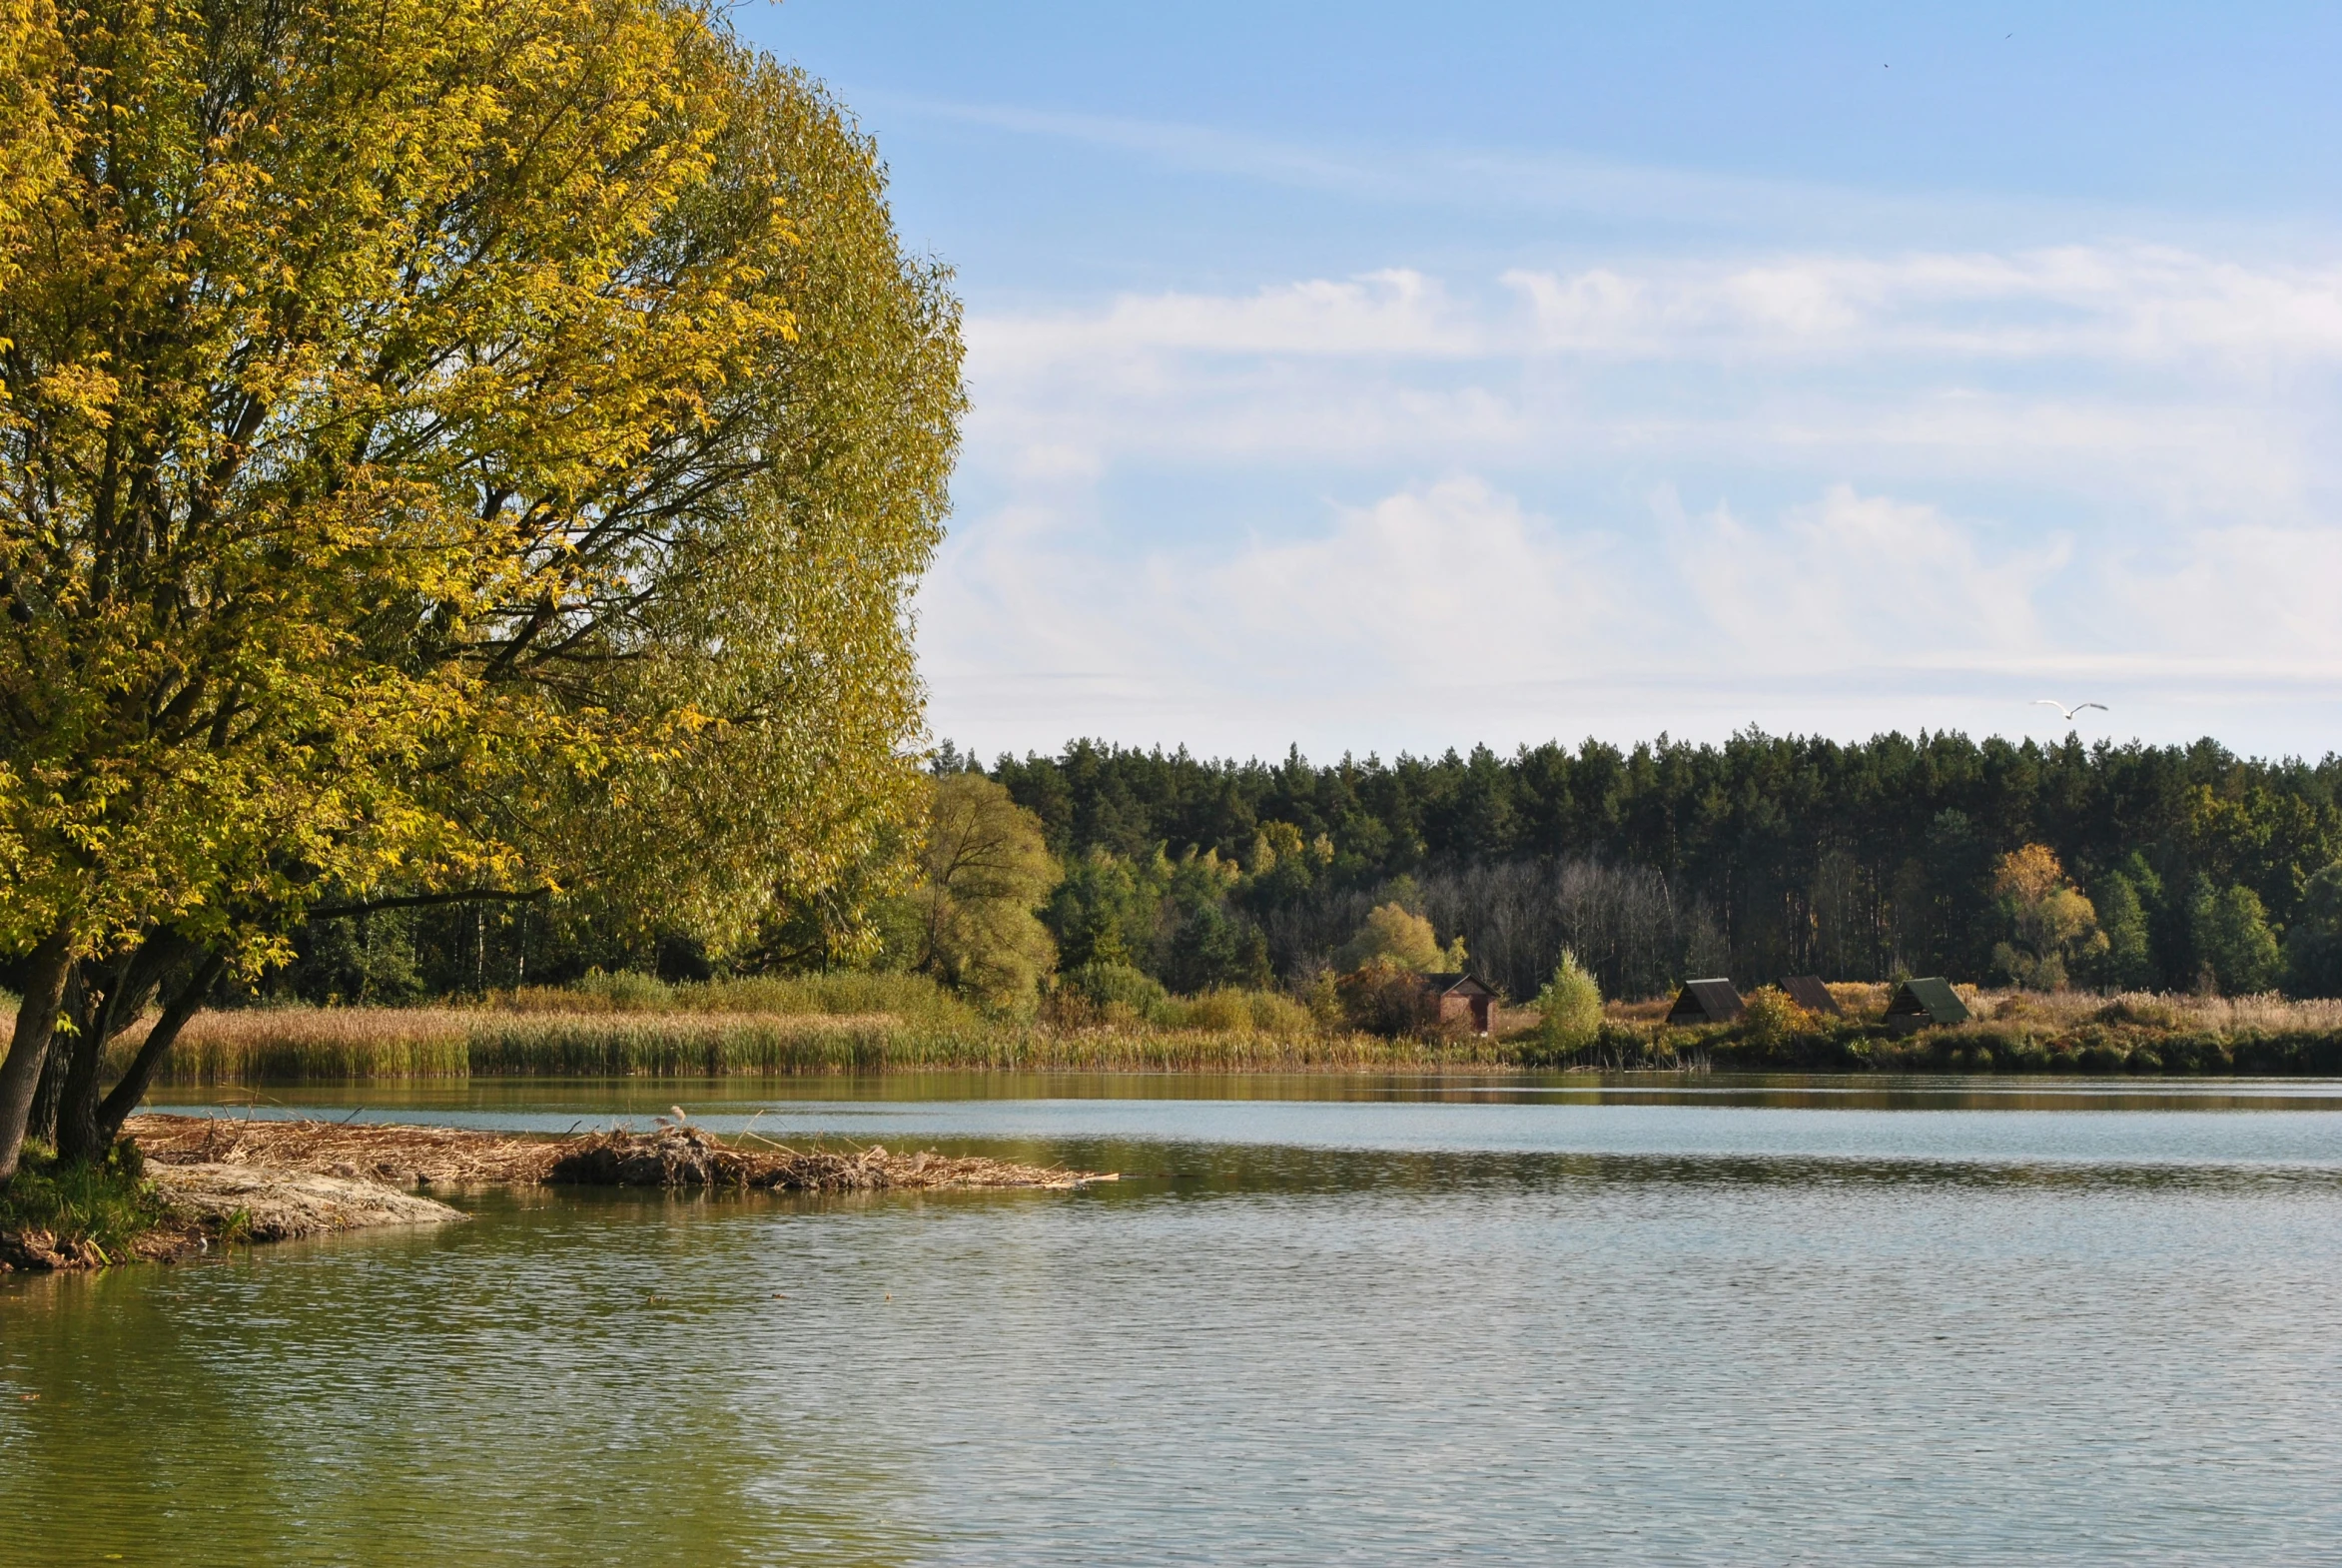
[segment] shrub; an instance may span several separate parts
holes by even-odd
[[[139,1238],[172,1218],[169,1209],[146,1176],[136,1145],[125,1139],[101,1163],[86,1165],[56,1163],[39,1147],[31,1145],[13,1180],[0,1188],[0,1252],[9,1235],[46,1233],[67,1247],[83,1242],[97,1247],[101,1261],[129,1256]]]
[[[1315,1022],[1306,1008],[1292,999],[1277,993],[1217,987],[1193,997],[1169,1001],[1160,1010],[1157,1020],[1168,1027],[1193,1029],[1224,1033],[1253,1033],[1277,1035],[1314,1034]]]
[[[1164,985],[1131,965],[1112,961],[1094,960],[1064,974],[1059,981],[1059,990],[1080,999],[1099,1014],[1110,1016],[1118,1007],[1136,1021],[1156,1021],[1162,1014],[1169,999]]]
[[[1746,1000],[1745,1036],[1751,1043],[1764,1048],[1776,1048],[1799,1036],[1812,1033],[1816,1030],[1816,1018],[1777,987],[1765,986],[1756,989]]]
[[[1425,1035],[1435,1030],[1438,1020],[1429,992],[1414,970],[1393,959],[1380,958],[1340,977],[1336,984],[1343,1019],[1352,1029],[1386,1038]]]
[[[2091,1015],[2091,1022],[2114,1025],[2128,1025],[2156,1029],[2170,1029],[2178,1026],[2179,1018],[2175,1009],[2168,1003],[2144,994],[2119,996]]]
[[[1597,980],[1580,966],[1573,952],[1565,948],[1552,978],[1540,992],[1534,1004],[1541,1017],[1539,1032],[1543,1045],[1555,1051],[1577,1051],[1595,1042],[1603,1022],[1603,1000]]]
[[[633,972],[604,973],[596,968],[568,988],[572,995],[587,1002],[591,1010],[622,1012],[661,1012],[671,1010],[675,1004],[675,988],[650,975]]]

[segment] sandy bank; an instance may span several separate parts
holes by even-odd
[[[291,1239],[379,1225],[440,1223],[464,1219],[462,1212],[434,1199],[369,1179],[214,1163],[150,1167],[150,1176],[173,1210],[193,1220],[207,1234],[254,1241]]]

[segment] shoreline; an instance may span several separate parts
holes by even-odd
[[[2112,1075],[2293,1077],[2342,1075],[2342,1001],[1963,991],[1971,1019],[1898,1034],[1884,1021],[1885,987],[1847,984],[1832,989],[1844,1012],[1719,1024],[1669,1024],[1666,1001],[1610,1004],[1595,1033],[1563,1042],[1544,1038],[1528,1014],[1509,1009],[1495,1034],[1388,1038],[1341,1028],[1179,1027],[1146,1021],[985,1020],[943,1003],[894,1011],[792,1012],[771,1007],[770,989],[741,985],[736,1007],[626,1009],[588,1006],[585,998],[531,995],[525,1008],[485,1000],[468,1005],[240,1008],[198,1014],[164,1060],[157,1085],[387,1080],[779,1078],[936,1072],[1298,1073],[1664,1071]],[[144,1034],[134,1027],[116,1049],[124,1063]]]
[[[137,1178],[159,1203],[160,1216],[126,1247],[38,1228],[0,1230],[0,1274],[99,1268],[134,1260],[167,1262],[232,1245],[337,1234],[363,1228],[461,1222],[468,1215],[426,1193],[502,1186],[557,1185],[623,1186],[675,1190],[828,1192],[981,1190],[1078,1190],[1115,1176],[924,1152],[902,1155],[874,1145],[848,1152],[796,1149],[766,1140],[720,1141],[678,1117],[642,1134],[509,1135],[403,1124],[243,1119],[146,1114],[131,1118],[124,1131],[144,1163]]]

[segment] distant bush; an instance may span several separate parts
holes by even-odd
[[[1596,978],[1580,966],[1574,952],[1565,948],[1552,978],[1541,991],[1533,1004],[1540,1015],[1539,1035],[1541,1043],[1549,1050],[1560,1052],[1577,1051],[1595,1042],[1603,1023],[1603,999]]]
[[[1171,999],[1161,1007],[1156,1020],[1166,1027],[1289,1036],[1315,1033],[1317,1023],[1306,1006],[1281,993],[1221,987],[1186,999]]]
[[[1429,1035],[1437,1030],[1438,1016],[1432,997],[1418,973],[1397,960],[1385,956],[1338,978],[1335,985],[1343,1022],[1357,1031],[1390,1039]]]
[[[1814,1014],[1799,1005],[1777,986],[1762,986],[1747,997],[1743,1027],[1746,1039],[1762,1048],[1778,1047],[1797,1037],[1816,1033],[1819,1022]]]
[[[1057,977],[1047,1015],[1050,1021],[1062,1027],[1123,1026],[1157,1021],[1170,996],[1162,983],[1135,967],[1118,961],[1092,960]]]
[[[2176,1009],[2169,1003],[2151,996],[2127,995],[2116,998],[2089,1016],[2092,1022],[2114,1025],[2129,1025],[2148,1029],[2168,1030],[2177,1027],[2180,1021]]]

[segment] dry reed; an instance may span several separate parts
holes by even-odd
[[[1503,1065],[1502,1047],[1484,1039],[1429,1042],[1295,1028],[1284,1032],[1177,1029],[1142,1024],[1069,1029],[987,1022],[954,1029],[922,1028],[890,1015],[700,1014],[634,1012],[520,1013],[490,1008],[228,1010],[197,1016],[165,1062],[162,1081],[188,1083],[475,1077],[727,1077],[950,1070],[1334,1072]],[[116,1050],[126,1059],[144,1031],[133,1031]]]

